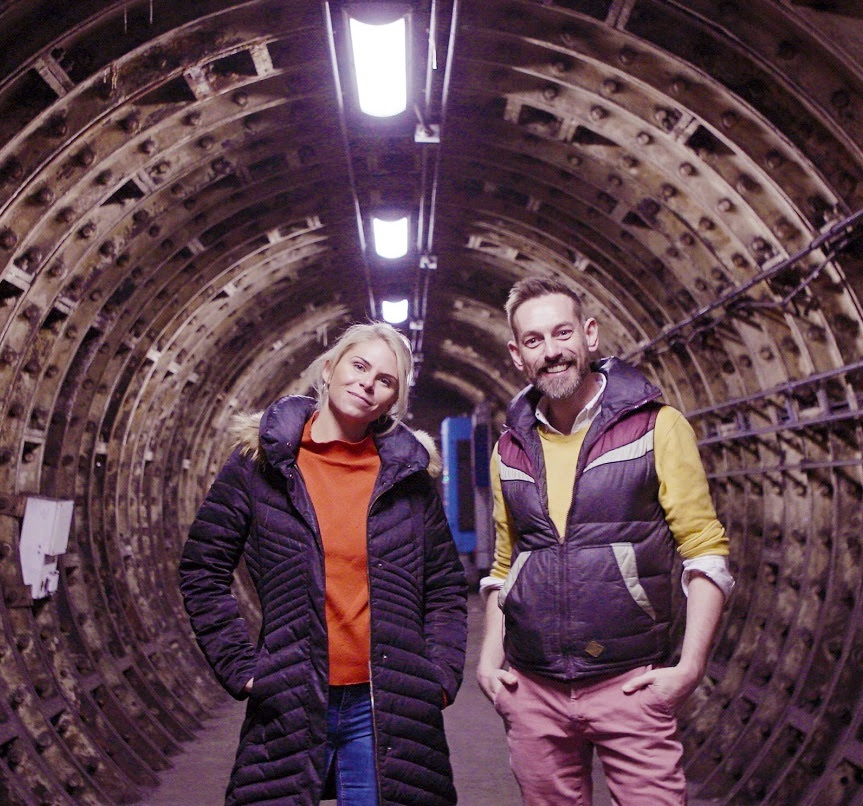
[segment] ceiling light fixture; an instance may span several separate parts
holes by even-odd
[[[372,227],[374,239],[375,250],[378,256],[388,259],[396,259],[405,256],[408,250],[408,218],[404,217],[397,220],[386,220],[378,218],[372,218]]]
[[[407,106],[406,18],[402,16],[391,23],[372,25],[350,17],[349,22],[359,106],[362,112],[371,116],[383,118],[393,116],[405,111]]]
[[[383,300],[381,303],[382,315],[385,321],[391,324],[399,324],[404,322],[408,316],[408,299],[402,299],[400,300]]]

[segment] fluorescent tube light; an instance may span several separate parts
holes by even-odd
[[[381,25],[367,24],[353,18],[349,19],[359,104],[362,112],[375,117],[390,117],[404,111],[407,107],[406,22],[405,16],[393,22]]]
[[[402,299],[395,301],[383,300],[381,303],[382,315],[385,321],[392,324],[399,324],[405,321],[408,316],[408,299]]]
[[[402,257],[408,252],[408,218],[404,217],[394,221],[389,221],[377,218],[372,218],[372,226],[376,253],[382,258],[393,259]]]

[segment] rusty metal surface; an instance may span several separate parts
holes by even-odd
[[[14,0],[0,8],[0,666],[0,801],[25,804],[128,803],[142,800],[219,695],[191,639],[176,589],[175,568],[186,527],[228,449],[223,437],[230,416],[308,387],[301,370],[349,322],[377,314],[380,300],[398,293],[412,300],[411,336],[422,355],[416,422],[489,400],[497,418],[522,381],[506,359],[503,302],[512,281],[531,273],[570,277],[601,322],[604,349],[636,360],[696,425],[720,513],[732,536],[736,588],[705,683],[688,706],[682,725],[689,774],[701,796],[728,803],[863,803],[863,704],[861,700],[861,432],[863,252],[856,223],[789,265],[786,260],[863,208],[863,20],[854,3],[703,0],[437,0],[412,5],[420,118],[442,128],[440,144],[415,142],[413,108],[391,126],[363,124],[352,111],[340,3],[209,0],[191,3]],[[77,510],[56,596],[34,602],[20,575],[18,541],[27,495],[74,499]],[[406,262],[386,266],[368,253],[368,214],[404,205],[422,226]],[[254,623],[254,595],[241,583],[236,594]],[[427,71],[430,28],[438,67]]]

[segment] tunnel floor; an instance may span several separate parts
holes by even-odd
[[[502,722],[483,697],[473,675],[477,660],[482,633],[482,604],[477,594],[469,599],[467,662],[465,680],[456,704],[445,712],[448,740],[450,744],[456,784],[460,802],[466,806],[520,806],[518,790],[509,768]],[[173,759],[174,767],[162,774],[160,787],[144,800],[145,806],[217,806],[222,803],[245,705],[231,701],[213,717],[195,741],[185,746],[183,753]],[[594,806],[611,806],[612,802],[599,765],[594,763]],[[689,799],[690,806],[707,806],[715,801]]]

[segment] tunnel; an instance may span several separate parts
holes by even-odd
[[[620,356],[640,368],[695,427],[717,510],[731,539],[731,566],[737,581],[703,682],[679,720],[688,777],[699,797],[729,804],[863,804],[863,597],[861,591],[863,321],[863,7],[855,0],[434,0],[394,3],[409,23],[408,109],[390,119],[369,119],[358,111],[347,44],[347,3],[274,0],[7,0],[0,9],[0,799],[11,804],[140,803],[182,746],[194,740],[208,711],[224,697],[195,645],[177,588],[177,562],[190,522],[230,447],[224,434],[232,416],[309,387],[304,368],[350,323],[380,317],[383,301],[408,300],[404,329],[417,355],[411,426],[436,430],[442,417],[486,405],[498,430],[508,402],[524,383],[507,356],[506,294],[516,279],[559,276],[574,285],[601,326],[601,353]],[[43,591],[24,579],[27,510],[41,502],[73,506],[70,531]],[[372,249],[371,216],[407,214],[412,238],[405,257],[382,261]],[[241,577],[236,596],[249,614],[257,607],[250,584]]]

